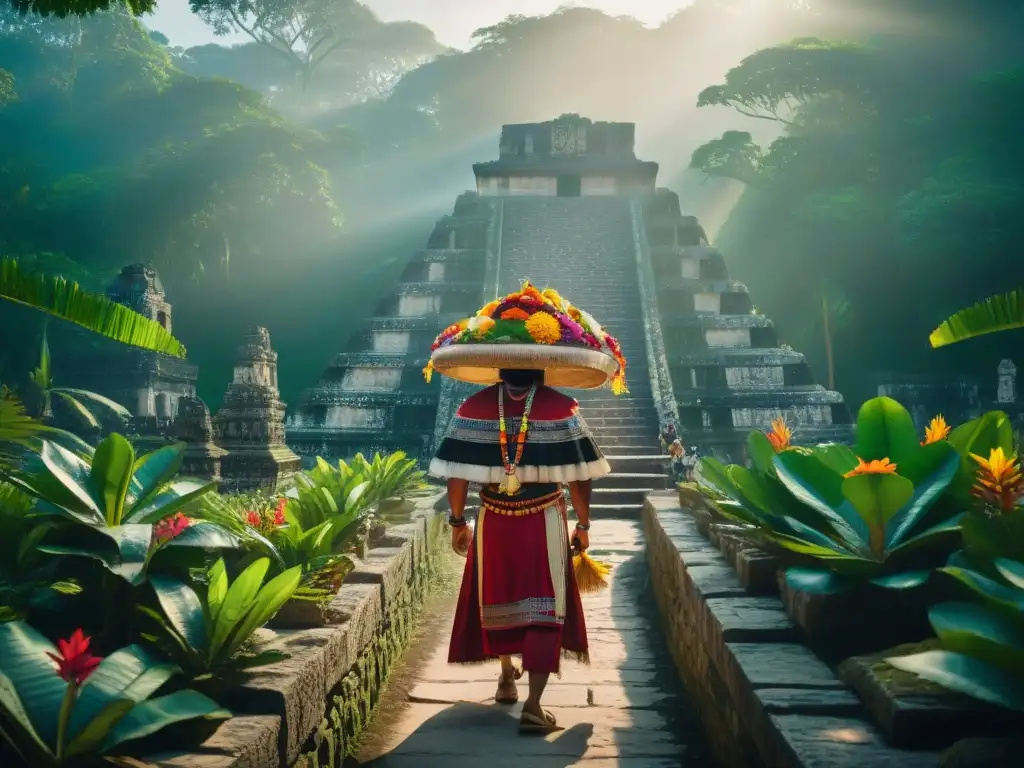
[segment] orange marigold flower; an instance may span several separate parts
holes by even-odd
[[[1006,456],[1002,447],[992,449],[987,460],[975,454],[969,454],[979,465],[975,483],[972,488],[972,494],[989,504],[997,507],[1004,512],[1012,511],[1024,494],[1024,480],[1022,476],[1020,459],[1015,455]]]
[[[530,316],[530,314],[519,308],[513,307],[503,312],[500,316],[502,320],[527,320]]]
[[[771,422],[772,430],[766,433],[767,438],[776,452],[780,452],[789,448],[791,444],[792,432],[783,417],[778,417]]]
[[[889,461],[888,457],[877,460],[873,460],[866,462],[858,456],[858,465],[843,476],[847,478],[859,475],[882,474],[896,474],[897,466]]]
[[[949,436],[951,429],[941,414],[939,414],[932,419],[925,431],[925,438],[921,444],[926,445],[944,440]]]
[[[532,339],[539,344],[553,344],[561,339],[561,326],[556,318],[546,312],[538,312],[530,316],[526,321],[526,328]]]

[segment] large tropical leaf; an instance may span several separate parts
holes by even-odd
[[[937,327],[930,335],[929,340],[934,349],[986,334],[1008,330],[1024,328],[1024,286],[1002,294],[992,296],[954,314]]]
[[[886,658],[887,663],[898,669],[912,673],[951,690],[966,694],[975,698],[1019,711],[1024,711],[1024,687],[1020,686],[1019,681],[1008,675],[1001,669],[978,659],[958,653],[942,650],[937,650],[900,657]]]
[[[186,348],[158,323],[102,295],[83,290],[77,283],[70,282],[61,277],[53,277],[21,269],[16,259],[0,259],[0,299],[27,306],[82,327],[118,342],[181,358],[185,358]]]
[[[175,723],[199,718],[212,719],[224,719],[231,716],[230,712],[221,708],[211,699],[197,691],[186,689],[137,704],[123,717],[111,731],[103,743],[101,752],[107,752],[125,742],[147,736]]]
[[[57,650],[49,641],[29,625],[21,622],[0,623],[0,670],[9,682],[38,738],[52,750],[56,744],[58,729],[58,717],[66,689],[66,683],[57,675],[56,666],[48,659],[47,653],[57,654]],[[8,705],[9,692],[0,687],[0,701]]]

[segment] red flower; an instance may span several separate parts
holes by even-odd
[[[248,525],[254,528],[258,528],[262,522],[262,518],[260,514],[253,510],[249,510],[246,514],[245,518]]]
[[[178,512],[171,517],[165,519],[157,523],[154,527],[153,531],[155,539],[160,543],[166,542],[181,534],[190,524],[190,520],[182,512]]]
[[[274,512],[273,523],[277,526],[283,525],[286,521],[285,514],[285,508],[288,501],[284,498],[280,498],[277,506]]]
[[[51,653],[46,654],[57,663],[57,673],[64,681],[77,685],[81,685],[102,661],[102,657],[96,657],[89,653],[90,638],[85,635],[80,627],[75,630],[68,640],[58,640],[59,656]]]

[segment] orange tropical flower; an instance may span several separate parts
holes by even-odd
[[[786,423],[784,417],[778,417],[771,422],[772,430],[765,434],[772,446],[777,453],[789,448],[791,444],[792,432]]]
[[[520,308],[514,307],[504,311],[500,316],[502,320],[525,320],[529,318],[530,314]]]
[[[843,476],[848,478],[860,475],[883,474],[896,474],[897,466],[889,461],[888,457],[877,460],[871,460],[866,462],[858,456],[858,465]]]
[[[989,504],[997,507],[1004,512],[1012,511],[1024,494],[1024,481],[1019,457],[1013,454],[1007,457],[1003,448],[993,448],[987,460],[975,454],[969,454],[979,465],[975,483],[972,488],[972,494]]]
[[[491,316],[498,307],[500,306],[501,302],[500,300],[495,300],[490,302],[480,309],[477,313],[478,316]]]
[[[925,440],[920,444],[926,445],[945,440],[949,435],[952,430],[940,413],[932,419],[925,431]]]

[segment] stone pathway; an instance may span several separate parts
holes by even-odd
[[[693,713],[682,695],[658,625],[657,609],[648,588],[648,572],[639,522],[601,519],[592,530],[592,555],[614,565],[610,589],[583,598],[591,651],[591,667],[565,661],[561,679],[551,678],[543,703],[567,730],[546,737],[518,735],[517,724],[521,705],[505,707],[492,703],[498,675],[498,664],[460,667],[446,664],[453,599],[449,594],[434,606],[406,658],[405,670],[398,670],[360,752],[350,765],[378,768],[426,768],[443,765],[453,768],[560,768],[571,766],[641,768],[697,768],[703,764]],[[520,697],[526,696],[526,678],[520,683]]]

